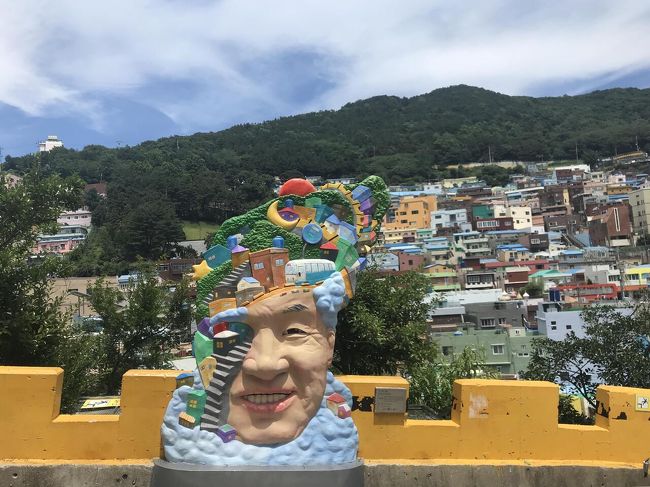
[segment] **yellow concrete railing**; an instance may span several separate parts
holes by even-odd
[[[352,413],[360,435],[360,457],[375,461],[393,459],[398,460],[561,461],[638,463],[650,455],[650,410],[636,410],[637,399],[650,396],[650,390],[603,386],[598,389],[599,412],[595,426],[557,425],[558,387],[552,383],[485,380],[460,380],[454,384],[454,400],[451,420],[410,420],[403,414],[381,414],[371,411],[376,387],[408,388],[408,382],[396,377],[343,376],[339,378],[351,388],[358,408]],[[145,460],[160,456],[160,426],[164,411],[174,389],[177,371],[161,371],[133,370],[124,375],[120,415],[59,415],[59,409],[63,372],[60,368],[0,367],[0,460]]]

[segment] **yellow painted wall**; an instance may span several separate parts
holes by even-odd
[[[360,435],[360,456],[368,460],[445,460],[603,462],[639,463],[649,455],[647,440],[650,436],[650,412],[635,411],[636,394],[650,396],[649,390],[605,386],[598,389],[599,413],[595,426],[557,425],[558,386],[545,382],[478,380],[459,380],[454,385],[452,420],[410,420],[403,414],[381,414],[357,409],[352,413]],[[160,426],[164,411],[174,389],[177,371],[129,371],[123,378],[122,411],[120,416],[58,414],[63,371],[57,368],[0,367],[0,460],[140,460],[160,456]],[[408,383],[399,377],[344,376],[339,378],[349,386],[358,403],[371,404],[377,387],[408,387]]]

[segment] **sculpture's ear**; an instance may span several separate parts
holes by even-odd
[[[335,332],[330,330],[328,333],[327,340],[329,348],[328,353],[328,367],[330,367],[332,363],[333,358],[333,354],[335,343]]]

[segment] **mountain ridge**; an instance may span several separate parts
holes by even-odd
[[[379,175],[391,182],[404,178],[415,180],[435,178],[436,168],[460,162],[481,162],[487,160],[489,150],[494,160],[554,160],[575,158],[576,143],[583,159],[589,161],[618,152],[636,149],[637,138],[641,149],[650,150],[650,89],[616,88],[572,96],[547,97],[512,96],[469,85],[454,85],[411,97],[381,95],[348,103],[337,110],[326,110],[284,117],[258,123],[239,124],[217,132],[201,132],[184,136],[171,136],[143,142],[135,146],[111,149],[100,146],[88,146],[81,150],[59,149],[39,156],[53,167],[69,172],[77,172],[91,182],[101,177],[110,180],[116,162],[147,161],[155,166],[167,161],[175,161],[184,166],[190,161],[214,170],[227,170],[233,166],[272,175],[295,173],[327,177]],[[33,156],[7,157],[7,168],[23,169]],[[88,169],[95,164],[97,170]]]

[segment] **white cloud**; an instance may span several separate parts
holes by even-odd
[[[82,113],[101,129],[103,110],[101,100],[105,95],[132,97],[169,115],[185,130],[208,127],[229,120],[259,119],[267,114],[289,114],[311,109],[335,108],[346,102],[379,94],[414,95],[452,84],[472,84],[511,94],[526,94],[531,87],[568,81],[585,90],[594,87],[594,81],[650,67],[650,51],[646,46],[650,9],[649,3],[629,0],[522,2],[517,0],[469,1],[406,1],[371,0],[351,2],[222,0],[217,2],[147,1],[115,0],[105,3],[64,0],[52,4],[36,0],[0,0],[0,101],[34,115],[63,111]],[[277,60],[287,53],[305,53],[319,60],[291,76],[323,79],[329,88],[306,101],[294,102],[290,88],[280,90],[282,62]],[[191,85],[193,93],[164,93],[152,88],[162,83]]]

